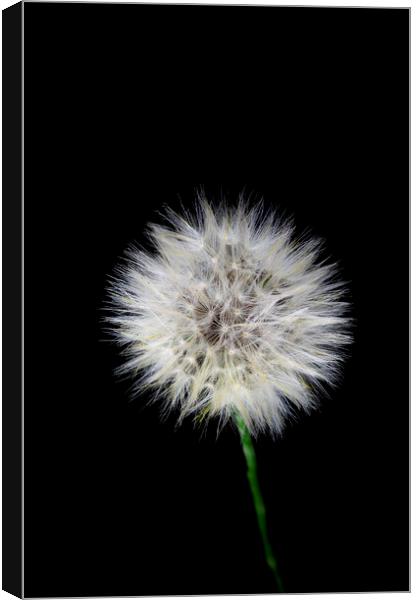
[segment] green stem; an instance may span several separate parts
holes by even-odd
[[[241,442],[247,465],[247,476],[250,486],[257,517],[258,524],[264,549],[266,562],[273,573],[279,593],[284,591],[282,581],[277,568],[277,564],[273,552],[268,536],[267,529],[265,504],[260,489],[257,472],[257,465],[256,456],[250,433],[245,423],[240,415],[236,413],[235,420],[240,434]]]

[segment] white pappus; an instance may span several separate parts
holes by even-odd
[[[326,384],[335,384],[346,344],[350,342],[348,304],[345,300],[345,286],[338,276],[337,266],[322,257],[322,241],[306,235],[296,239],[292,221],[264,211],[260,204],[250,209],[243,200],[235,208],[211,206],[204,198],[198,198],[194,215],[184,212],[182,216],[167,209],[168,226],[149,225],[149,234],[154,247],[153,253],[133,247],[128,251],[126,260],[120,264],[110,282],[110,329],[121,347],[125,360],[118,372],[132,377],[134,395],[150,387],[154,397],[163,401],[165,409],[178,409],[179,419],[191,414],[199,419],[217,415],[221,426],[238,411],[251,433],[280,433],[286,418],[298,408],[308,411],[316,406]]]

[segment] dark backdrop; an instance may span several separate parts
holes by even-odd
[[[237,434],[227,427],[217,440],[215,425],[202,438],[189,421],[176,431],[174,417],[161,423],[157,406],[146,407],[146,396],[129,403],[126,384],[115,381],[112,371],[118,360],[116,349],[105,341],[100,320],[107,278],[130,241],[143,241],[142,229],[163,205],[191,204],[197,184],[188,182],[213,177],[242,183],[204,184],[213,198],[223,193],[233,200],[243,188],[294,215],[300,229],[307,227],[327,239],[328,252],[340,260],[351,291],[356,322],[355,339],[341,385],[312,417],[301,417],[277,443],[265,438],[256,443],[273,544],[288,592],[343,592],[408,590],[408,14],[407,10],[56,4],[26,3],[25,12],[25,596],[257,593],[274,591],[273,580],[265,567]]]

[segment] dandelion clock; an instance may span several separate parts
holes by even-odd
[[[262,204],[251,205],[242,198],[236,203],[210,203],[199,193],[192,210],[178,213],[166,208],[163,224],[152,224],[147,227],[153,249],[149,252],[131,245],[110,281],[110,310],[107,322],[124,358],[118,372],[131,378],[133,396],[138,399],[146,389],[164,413],[175,413],[179,423],[186,417],[191,417],[199,428],[213,421],[219,432],[229,423],[239,432],[266,562],[274,575],[277,591],[284,591],[282,577],[268,537],[265,507],[259,484],[253,439],[260,435],[281,436],[288,421],[300,412],[308,413],[319,405],[320,399],[337,380],[346,346],[350,341],[348,311],[344,284],[338,274],[337,266],[325,256],[322,240],[312,236],[297,234],[293,221],[271,211]]]

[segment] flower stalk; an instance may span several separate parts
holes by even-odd
[[[247,477],[250,487],[257,518],[258,525],[263,545],[266,562],[273,574],[277,588],[280,593],[284,592],[282,580],[277,567],[277,563],[268,536],[265,506],[259,483],[257,471],[257,463],[256,456],[250,433],[245,423],[240,414],[236,413],[235,419],[239,432],[243,451],[247,465]]]

